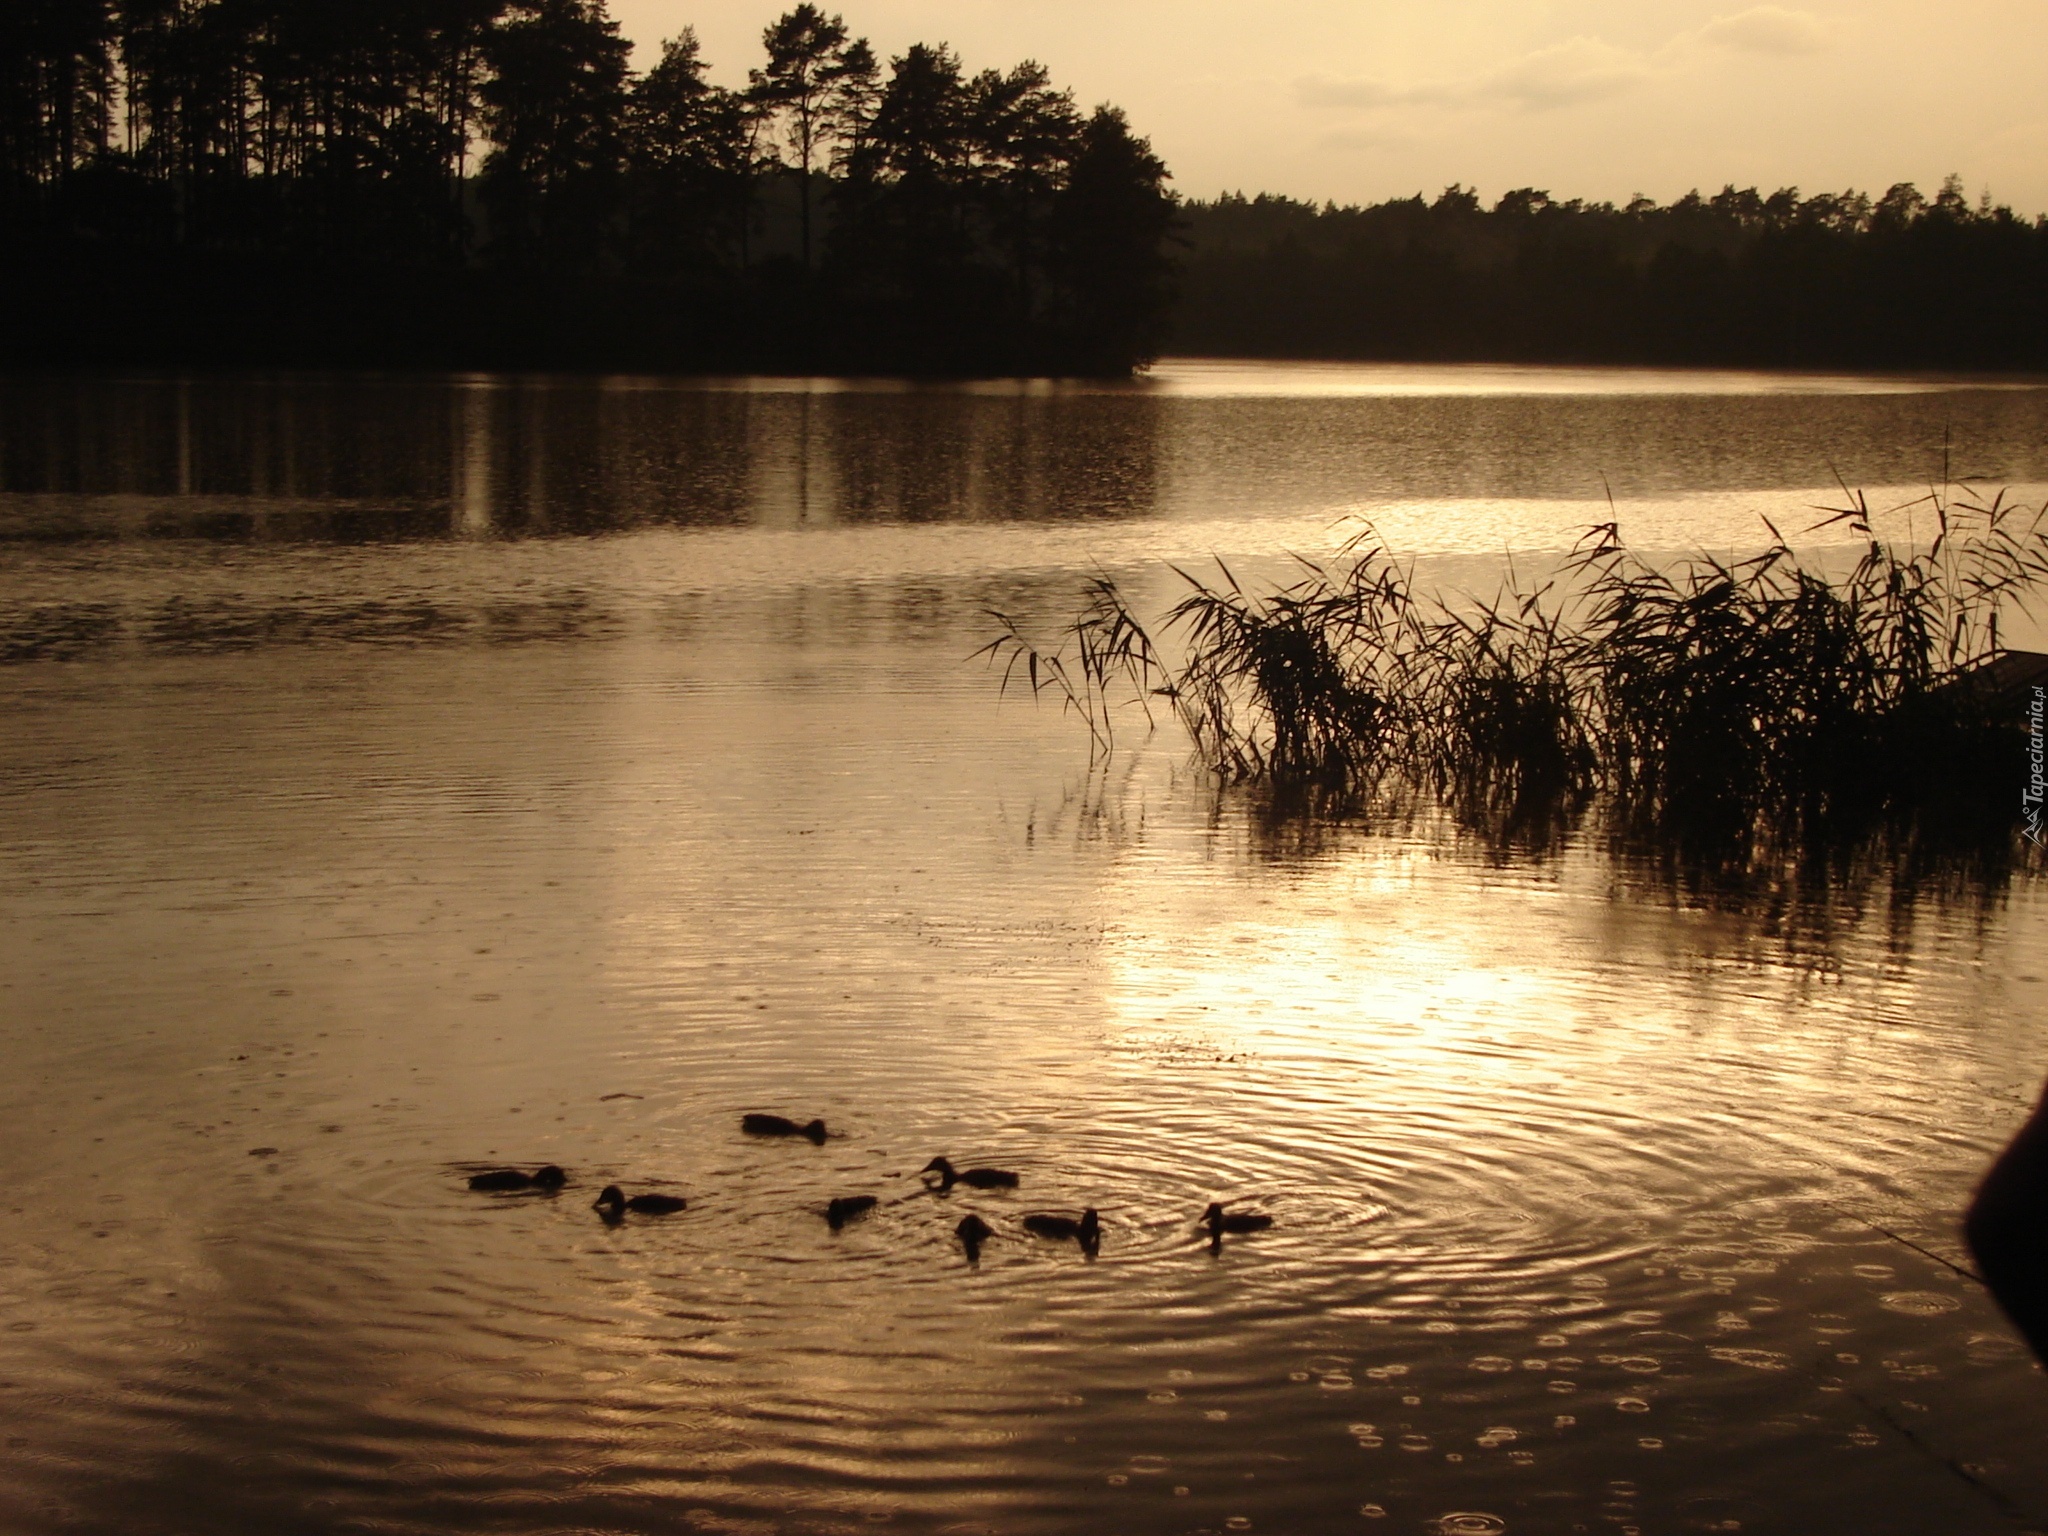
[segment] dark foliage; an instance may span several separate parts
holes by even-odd
[[[626,133],[629,199],[627,265],[637,271],[666,264],[677,273],[717,274],[730,253],[744,249],[753,188],[755,123],[746,99],[707,81],[695,33],[687,28],[681,36],[665,44],[662,60],[638,82],[632,94]]]
[[[603,0],[21,0],[0,12],[0,359],[41,363],[360,364],[1124,372],[1152,357],[1164,328],[1163,233],[1173,214],[1164,167],[1110,107],[1085,120],[1035,63],[968,77],[947,48],[916,45],[883,69],[840,17],[801,3],[764,30],[765,63],[739,92],[714,85],[687,29],[639,79]]]
[[[1879,197],[1726,189],[1710,198],[1693,193],[1666,207],[1639,197],[1625,206],[1556,201],[1534,188],[1508,192],[1488,212],[1466,188],[1360,208],[1233,196],[1182,205],[1189,246],[1172,349],[1207,354],[1355,358],[1608,361],[1785,366],[2040,368],[2048,365],[2048,223],[1983,203],[1972,209],[1953,177],[1931,201],[1905,183]]]
[[[487,73],[479,89],[483,129],[493,146],[482,167],[481,188],[496,256],[512,268],[544,273],[558,281],[605,267],[626,158],[628,47],[602,9],[602,0],[518,0],[486,35]]]

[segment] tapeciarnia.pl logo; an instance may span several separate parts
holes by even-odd
[[[2044,727],[2044,712],[2048,712],[2048,685],[2037,684],[2032,687],[2028,710],[2028,747],[2029,775],[2022,799],[2023,835],[2038,846],[2043,840],[2043,811],[2044,789],[2048,789],[2048,780],[2044,780]]]

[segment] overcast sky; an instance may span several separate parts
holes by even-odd
[[[1638,191],[1665,202],[1697,184],[1873,191],[1905,179],[1931,193],[1950,171],[2028,214],[2048,211],[2048,0],[1842,0],[1756,5],[1711,0],[851,0],[843,15],[885,58],[914,41],[951,43],[970,70],[1036,57],[1086,105],[1113,100],[1152,141],[1185,195],[1267,190],[1315,200],[1372,201],[1465,182],[1490,202],[1506,188],[1535,185],[1559,197],[1624,200]],[[760,58],[759,32],[789,0],[611,0],[644,68],[662,37],[694,24],[718,79],[736,85]]]

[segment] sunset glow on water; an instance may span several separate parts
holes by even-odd
[[[1051,626],[1099,565],[1164,592],[1167,562],[1329,550],[1361,507],[1425,570],[1483,579],[1500,548],[1555,554],[1607,502],[1656,549],[1751,539],[1757,513],[1824,500],[1826,461],[1908,496],[1942,446],[1999,484],[2047,482],[2044,390],[1584,391],[1560,379],[1477,406],[1456,392],[1356,398],[1262,368],[1259,397],[1173,388],[1148,391],[809,395],[553,381],[11,384],[0,496],[0,1116],[0,1524],[10,1531],[1575,1532],[2048,1530],[2048,1385],[1971,1279],[1955,1226],[1973,1181],[2039,1090],[2048,906],[2034,885],[1887,900],[1885,886],[1701,897],[1582,838],[1550,857],[1503,857],[1435,822],[1277,829],[1192,770],[1183,741],[1133,727],[1106,763],[1053,707],[1003,699],[975,664],[991,605]],[[928,1193],[916,1173],[934,1155],[1018,1172],[1017,1190]],[[551,1161],[570,1172],[559,1195],[471,1193],[467,1171]],[[605,1225],[590,1202],[606,1183],[688,1196],[686,1212]],[[1100,1255],[1024,1233],[1024,1213],[1101,1211]],[[825,1145],[742,1136],[745,1111],[825,1118]],[[1212,1250],[1195,1219],[1213,1199],[1275,1220]],[[997,1233],[971,1265],[952,1232],[973,1211]],[[879,1205],[834,1234],[824,1202],[863,1192]]]

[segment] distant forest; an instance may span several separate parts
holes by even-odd
[[[1952,176],[1932,199],[1904,183],[1875,199],[1858,192],[1801,197],[1797,190],[1694,192],[1665,207],[1640,196],[1624,206],[1557,200],[1534,188],[1509,191],[1489,209],[1466,187],[1369,206],[1316,205],[1267,196],[1183,203],[1180,296],[1169,346],[1183,353],[1284,357],[1518,360],[1995,370],[2048,368],[2048,221],[1968,199]]]
[[[884,67],[839,17],[800,3],[764,30],[764,57],[739,91],[716,85],[689,29],[640,75],[600,0],[0,0],[0,358],[21,361],[1120,373],[1156,354],[1167,320],[1171,200],[1164,167],[1113,106],[1085,112],[1034,63],[969,75],[947,47],[915,45]]]
[[[2048,369],[2048,222],[1968,200],[1953,179],[1930,200],[1906,184],[1878,196],[1747,191],[1611,206],[1516,189],[1487,208],[1465,187],[1368,206],[1317,205],[1268,196],[1177,201],[1161,161],[1114,106],[1085,111],[1035,63],[971,74],[945,46],[915,45],[884,65],[840,17],[801,3],[768,25],[745,87],[719,86],[687,28],[640,74],[602,0],[0,0],[0,363],[1120,374],[1158,354]]]

